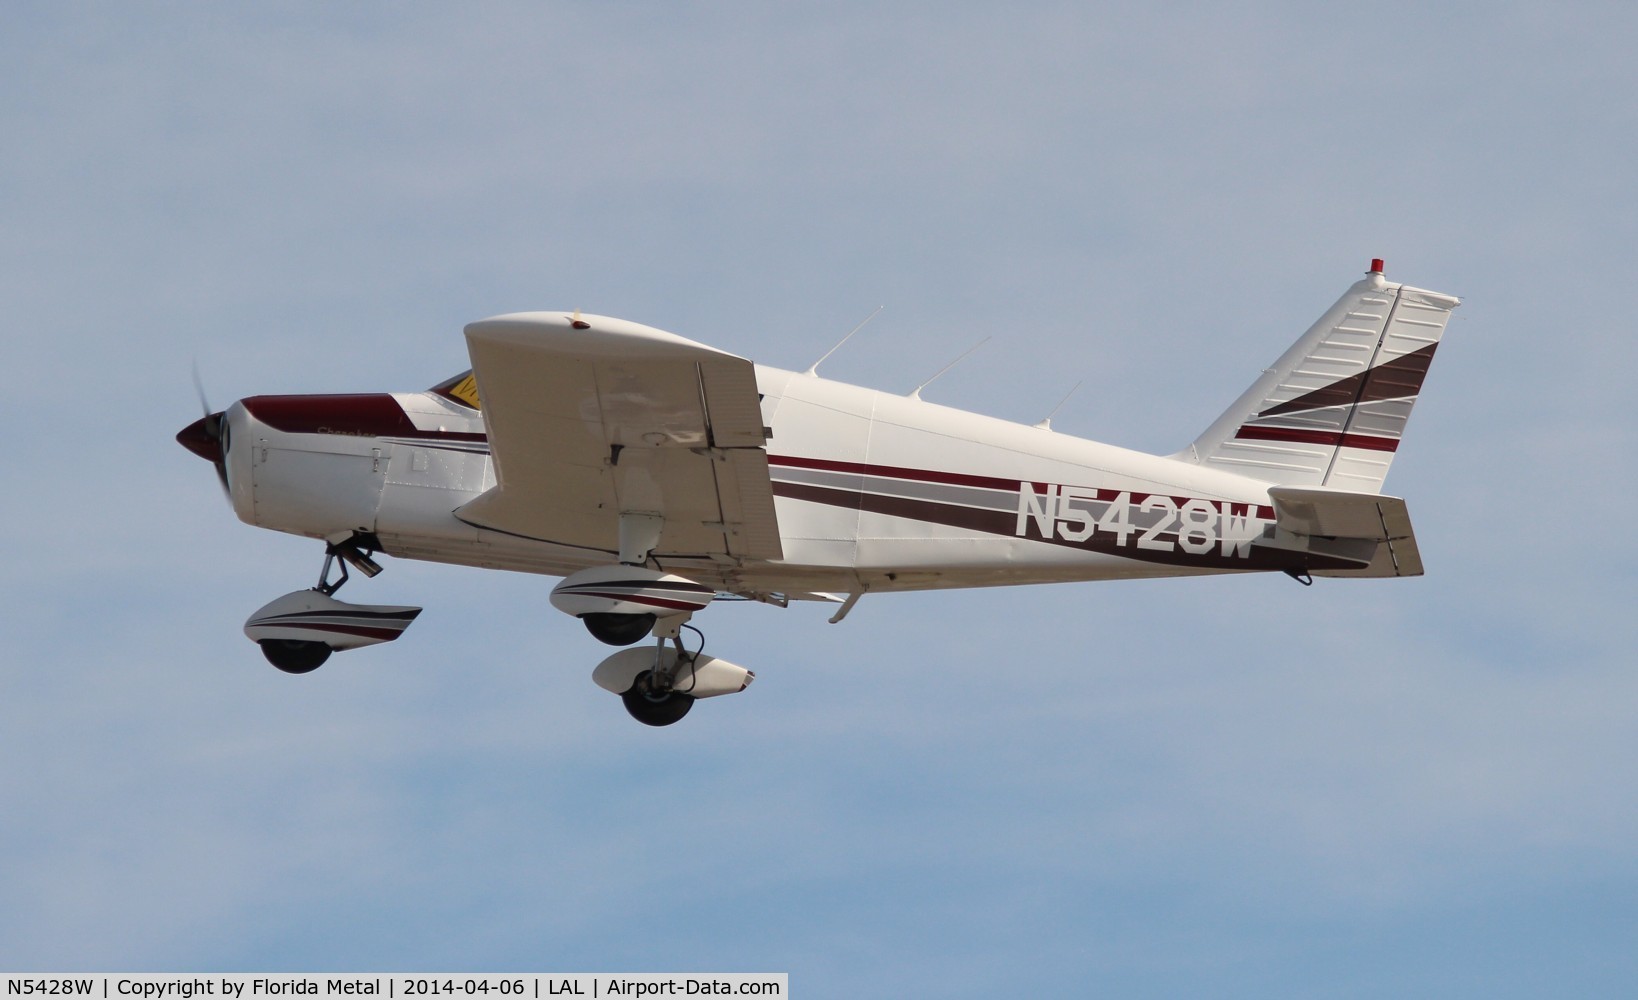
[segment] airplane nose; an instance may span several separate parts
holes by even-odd
[[[176,435],[176,440],[185,448],[198,456],[214,463],[219,463],[224,459],[220,429],[224,414],[219,411],[200,418],[187,426]]]

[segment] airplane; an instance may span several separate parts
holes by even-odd
[[[562,576],[548,599],[615,651],[592,674],[641,724],[670,726],[702,699],[744,691],[755,674],[710,654],[691,619],[718,599],[830,603],[840,623],[866,593],[1279,571],[1308,586],[1315,577],[1388,578],[1424,573],[1405,501],[1379,492],[1457,298],[1387,281],[1379,258],[1366,273],[1188,446],[1171,455],[1148,454],[944,406],[906,396],[765,366],[660,329],[582,312],[514,312],[465,326],[471,368],[423,392],[251,396],[188,424],[176,440],[213,464],[237,517],[255,526],[321,540],[326,548],[317,586],[280,597],[251,615],[243,630],[277,669],[298,674],[316,669],[334,652],[396,640],[422,610],[414,606],[345,604],[334,597],[354,568],[370,578],[382,571],[376,555]]]

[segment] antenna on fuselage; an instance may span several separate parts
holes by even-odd
[[[879,314],[884,307],[880,305],[828,351],[810,366],[803,374],[810,376],[817,377],[817,368],[850,339],[855,334]]]
[[[992,338],[987,336],[949,363],[909,393],[907,398],[921,400],[921,391],[933,382],[976,351]]]
[[[1052,418],[1068,401],[1085,381],[1083,380],[1076,383],[1047,416],[1033,426],[1037,428],[1050,431]]]

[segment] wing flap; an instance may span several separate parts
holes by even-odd
[[[664,521],[657,553],[775,559],[781,555],[753,364],[747,360],[659,330],[606,317],[525,312],[469,324],[466,335],[495,466],[497,487],[457,511],[462,519],[479,526],[570,545],[618,551],[620,513],[660,514]]]
[[[736,448],[726,451],[726,460],[715,467],[717,475],[730,554],[752,558],[777,558],[757,554],[781,551],[767,455],[763,448]]]

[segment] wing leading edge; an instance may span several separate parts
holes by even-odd
[[[455,512],[470,524],[557,543],[618,552],[621,514],[659,515],[663,522],[656,554],[766,560],[782,558],[765,447],[765,435],[752,362],[661,330],[606,317],[559,313],[518,313],[468,324],[465,331],[495,467],[497,486]]]

